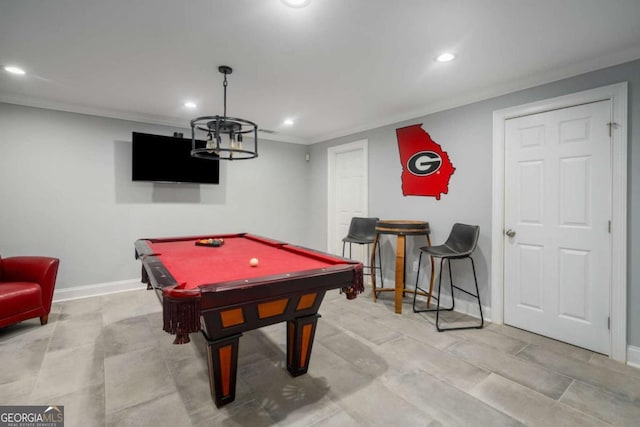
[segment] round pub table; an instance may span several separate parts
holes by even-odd
[[[430,256],[431,268],[431,275],[429,293],[420,292],[413,289],[406,289],[404,281],[406,248],[405,244],[406,236],[416,236],[425,235],[428,246],[431,246],[430,237],[430,230],[429,223],[424,221],[406,220],[379,220],[376,225],[376,235],[373,244],[371,262],[372,269],[375,268],[375,251],[378,244],[379,236],[383,234],[393,235],[397,235],[397,243],[395,269],[395,288],[384,288],[376,289],[375,279],[375,275],[372,275],[372,285],[374,302],[377,302],[378,293],[383,292],[395,292],[395,313],[402,314],[402,303],[403,295],[407,292],[415,293],[428,297],[427,304],[429,307],[434,284],[434,259]]]

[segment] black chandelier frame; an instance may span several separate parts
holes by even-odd
[[[191,156],[211,160],[244,160],[258,157],[258,125],[251,121],[240,118],[229,117],[226,113],[227,83],[227,75],[232,73],[232,68],[228,66],[219,66],[217,70],[224,75],[224,115],[198,117],[190,121],[192,138]],[[253,136],[253,150],[243,147],[244,136]],[[206,132],[208,138],[202,147],[202,141],[195,137],[199,131]],[[222,135],[228,135],[229,139],[228,146],[223,146]]]

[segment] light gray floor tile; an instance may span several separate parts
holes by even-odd
[[[428,414],[443,425],[450,426],[468,426],[472,425],[491,426],[513,426],[522,425],[519,421],[501,412],[463,391],[421,370],[418,369],[398,376],[391,376],[383,382],[391,391],[405,399]]]
[[[46,336],[40,338],[34,337],[33,342],[23,336],[16,336],[11,343],[3,343],[0,347],[0,384],[12,383],[21,379],[26,373],[30,376],[36,376],[40,370],[49,344],[50,338]]]
[[[390,367],[389,372],[396,375],[419,369],[423,370],[462,390],[468,390],[488,376],[490,371],[469,363],[462,359],[453,357],[449,354],[407,337],[403,337],[397,340],[387,343],[380,347],[379,353],[383,356]]]
[[[631,377],[640,378],[640,369],[630,366],[612,359],[606,356],[594,352],[592,356],[589,360],[589,364],[597,368],[603,368],[611,370]]]
[[[4,343],[9,343],[10,341],[12,347],[22,345],[33,341],[50,338],[58,322],[53,320],[46,325],[41,325],[38,317],[33,319],[29,319],[14,325],[10,325],[0,329],[0,351]]]
[[[363,425],[359,423],[346,412],[341,410],[326,418],[319,420],[315,423],[308,426],[319,427],[351,427],[361,425]]]
[[[0,404],[26,404],[30,402],[30,396],[35,384],[47,351],[52,334],[56,326],[56,321],[42,327],[37,319],[23,322],[0,329]]]
[[[0,329],[0,404],[64,404],[68,425],[149,425],[150,419],[157,425],[283,426],[456,425],[507,425],[515,419],[530,424],[593,426],[606,421],[619,425],[631,425],[639,418],[637,392],[640,370],[625,366],[597,354],[512,327],[488,324],[484,330],[437,333],[433,314],[413,314],[409,298],[404,299],[403,314],[395,314],[391,293],[374,303],[369,290],[355,300],[348,300],[336,290],[328,292],[322,305],[308,373],[293,379],[286,370],[286,327],[283,323],[244,333],[240,341],[236,402],[217,409],[210,395],[205,341],[201,334],[191,334],[192,343],[173,346],[174,337],[162,331],[162,308],[154,292],[146,291],[141,284],[141,290],[53,304],[49,325],[40,326],[38,318]],[[465,316],[454,312],[449,319],[459,323]],[[102,319],[95,328],[95,316]],[[556,401],[540,393],[562,399]]]
[[[292,423],[311,423],[314,419],[318,420],[340,410],[327,396],[329,389],[325,379],[308,374],[296,377],[291,377],[282,364],[276,364],[267,360],[255,362],[243,371],[243,379],[250,386],[253,397],[264,409],[274,421]]]
[[[0,384],[0,404],[5,405],[19,405],[32,404],[31,399],[31,393],[35,385],[37,378],[37,371],[33,373],[25,372],[21,378],[15,381]]]
[[[544,348],[547,350],[582,361],[589,361],[594,353],[588,350],[559,341],[517,328],[506,325],[489,324],[488,329],[499,334],[517,339],[527,343],[536,345]]]
[[[344,333],[324,338],[321,344],[333,352],[352,365],[356,369],[361,372],[371,376],[377,376],[385,372],[388,368],[386,361],[372,349],[373,344],[366,344],[351,334]],[[312,360],[314,356],[312,352]]]
[[[319,319],[317,325],[315,337],[317,339],[321,339],[332,336],[339,333],[344,333],[344,329],[338,325],[333,323],[329,317],[330,316],[324,316]]]
[[[257,358],[268,358],[274,360],[280,360],[284,361],[286,356],[286,331],[284,322],[269,327],[247,332],[240,338],[239,351],[239,363],[246,364],[252,363]]]
[[[480,344],[461,342],[447,350],[451,355],[462,358],[472,364],[479,366],[508,378],[554,399],[559,399],[570,384],[572,380],[571,378],[546,370],[534,364],[527,363],[489,347]]]
[[[106,357],[154,346],[157,341],[154,334],[150,334],[151,326],[146,316],[140,316],[126,319],[106,325],[103,329],[103,336],[105,347],[105,353]],[[169,334],[166,339],[170,339]],[[102,325],[102,317],[100,321]]]
[[[505,335],[501,335],[489,329],[472,329],[447,332],[453,335],[458,335],[468,341],[470,341],[488,346],[507,354],[514,355],[523,349],[528,344],[521,340],[511,337]]]
[[[156,296],[154,291],[141,290],[112,294],[100,297],[102,301],[103,324],[106,325],[132,317],[142,316],[147,314],[161,312],[162,307]],[[163,325],[159,324],[160,330]]]
[[[59,320],[66,320],[73,317],[94,313],[100,313],[102,309],[102,300],[99,296],[95,298],[88,298],[66,301],[59,303],[60,309],[60,316]]]
[[[602,367],[596,369],[590,363],[576,361],[569,357],[563,356],[534,345],[530,345],[517,355],[518,358],[537,364],[546,368],[586,383],[591,384],[609,391],[625,395],[630,399],[640,401],[640,379],[622,374],[610,369]]]
[[[83,427],[104,426],[105,415],[104,384],[100,384],[95,386],[87,387],[65,395],[52,398],[48,401],[40,401],[39,404],[56,405],[63,405],[64,409],[65,427]]]
[[[434,324],[411,312],[411,307],[408,308],[406,312],[400,315],[395,313],[385,306],[385,302],[375,303],[369,298],[359,298],[348,305],[350,311],[361,314],[360,321],[368,325],[368,328],[373,329],[384,327],[404,335],[410,336],[419,341],[425,342],[434,347],[441,349],[447,348],[461,339],[451,334],[444,334],[437,331]],[[334,322],[333,318],[329,318],[328,322]],[[335,321],[337,326],[341,326],[339,322]]]
[[[408,314],[409,318],[405,320],[399,316],[393,315],[390,320],[386,321],[383,319],[377,320],[389,325],[389,327],[398,330],[402,335],[407,336],[441,350],[445,349],[460,341],[461,338],[453,334],[438,332],[434,323],[426,322],[423,318],[418,316],[414,317],[412,314]]]
[[[574,426],[578,427],[597,426],[603,426],[608,424],[571,408],[519,384],[498,375],[493,374],[472,390],[472,394],[485,402],[529,426]]]
[[[574,381],[560,401],[565,404],[609,423],[622,426],[631,426],[640,424],[640,402],[630,400],[624,397],[578,381]]]
[[[106,419],[106,427],[146,426],[165,427],[189,426],[191,422],[179,396],[176,392],[168,395],[162,396],[113,413],[107,414]]]
[[[322,378],[328,389],[328,396],[334,401],[338,401],[343,396],[354,392],[365,387],[373,381],[374,377],[374,372],[364,372],[354,366],[354,364],[347,361],[320,343],[315,343],[309,369],[309,374],[316,378]]]
[[[67,349],[87,345],[102,345],[102,315],[99,313],[87,313],[75,316],[73,322],[68,319],[58,322],[52,336],[49,348],[52,351],[63,349]]]
[[[46,352],[45,357],[32,393],[32,399],[43,401],[77,392],[88,387],[104,385],[104,350],[102,345],[95,345],[89,344],[84,346]]]
[[[192,416],[197,413],[208,407],[215,407],[213,399],[211,395],[208,374],[207,358],[205,354],[201,354],[195,348],[191,356],[179,359],[167,360],[167,365],[176,387],[183,401],[188,414]],[[242,380],[242,374],[246,365],[244,364],[240,367],[236,389],[236,401],[242,403],[254,399],[250,391]],[[176,347],[185,347],[183,346],[173,346]]]
[[[105,358],[104,362],[106,407],[105,408],[107,416],[114,413],[176,392],[176,388],[163,359],[159,351],[152,348],[134,351]]]
[[[325,317],[332,323],[337,326],[348,325],[349,331],[361,338],[375,344],[381,344],[396,338],[400,336],[400,333],[380,323],[373,325],[367,318],[355,313],[348,311],[342,310],[338,312],[327,313]]]
[[[388,388],[378,379],[352,394],[344,395],[337,404],[360,425],[371,426],[416,426],[437,425],[438,421],[425,412],[410,403]]]
[[[238,427],[242,426],[261,427],[273,426],[275,423],[269,416],[265,410],[254,400],[242,402],[234,402],[221,408],[217,408],[213,405],[205,406],[190,415],[191,425],[195,427],[221,426],[226,427]]]

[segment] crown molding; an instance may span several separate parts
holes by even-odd
[[[325,142],[338,138],[390,125],[418,119],[428,115],[505,95],[599,70],[634,61],[640,59],[640,46],[633,47],[579,63],[545,72],[528,76],[524,78],[493,86],[462,96],[429,103],[428,107],[408,111],[377,121],[373,121],[359,126],[341,130],[309,139],[310,144]]]
[[[329,141],[338,138],[351,135],[381,127],[413,120],[442,111],[467,105],[568,78],[640,59],[640,46],[633,46],[625,50],[615,52],[579,63],[537,74],[528,76],[524,78],[485,88],[462,96],[438,100],[429,103],[428,107],[411,110],[379,120],[372,121],[361,125],[344,129],[314,137],[304,138],[277,132],[258,130],[264,139],[276,141],[307,145]],[[187,130],[188,124],[185,119],[132,112],[36,98],[0,92],[0,102],[54,110],[152,124],[176,127]]]
[[[95,116],[107,118],[123,120],[148,124],[152,124],[175,127],[182,129],[189,129],[189,124],[187,120],[173,117],[159,116],[119,110],[93,107],[85,105],[36,98],[4,93],[0,91],[0,102],[5,103],[37,108]],[[262,137],[269,140],[299,144],[309,144],[307,140],[295,136],[282,134],[277,132],[265,132],[258,130]]]

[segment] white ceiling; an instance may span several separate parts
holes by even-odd
[[[191,117],[222,114],[222,76],[216,69],[221,64],[235,68],[228,85],[228,115],[256,121],[260,128],[278,132],[268,138],[303,143],[315,142],[395,122],[634,59],[640,58],[640,0],[312,0],[308,8],[290,9],[279,0],[0,0],[0,65],[18,64],[28,72],[22,77],[0,72],[0,101],[187,127]],[[443,51],[454,51],[458,57],[451,63],[435,63],[434,58]],[[198,103],[197,110],[188,110],[182,105],[188,99]],[[295,125],[286,128],[282,123],[286,117],[295,117]]]

